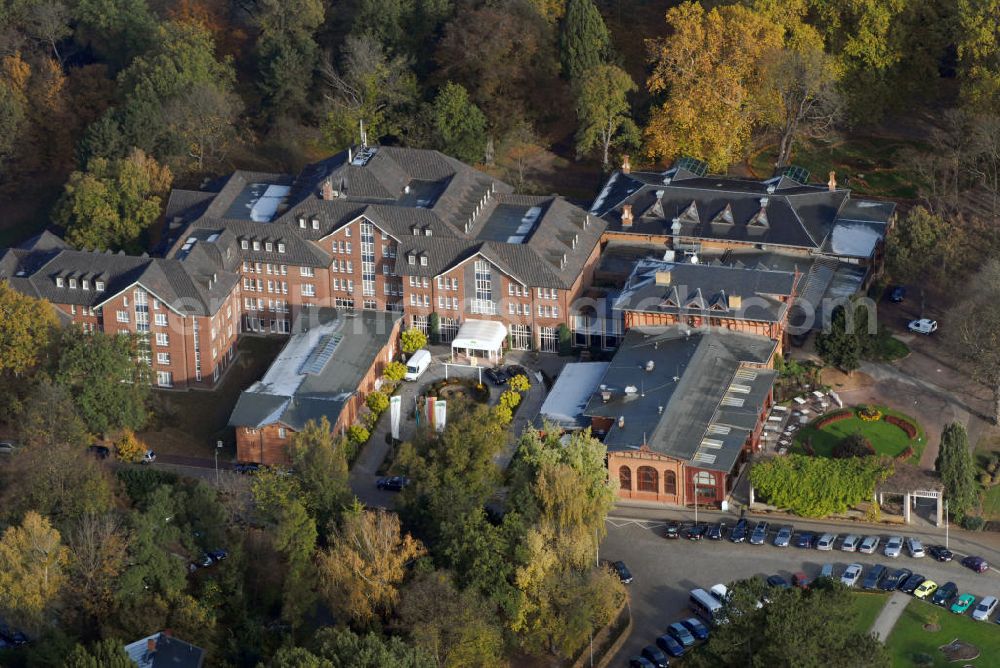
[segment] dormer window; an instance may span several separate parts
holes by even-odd
[[[428,237],[432,236],[432,232],[431,228],[425,228],[424,233],[424,235]]]
[[[314,217],[312,220],[312,229],[314,230],[318,230],[319,228],[319,222],[318,218]]]
[[[285,253],[286,248],[284,243],[279,242],[277,245],[278,252],[281,253]]]
[[[303,215],[298,218],[299,226],[300,228],[305,229],[306,229],[307,225],[306,219]]]
[[[77,287],[77,279],[73,278],[69,278],[69,285],[70,289],[76,289]]]
[[[412,235],[415,236],[419,236],[420,232],[419,228],[415,226],[411,228]]]
[[[259,251],[261,247],[260,246],[260,242],[255,240],[251,243],[253,243],[253,250],[255,251]]]
[[[265,242],[265,249],[268,253],[273,251],[273,243],[271,242]]]
[[[88,290],[88,292],[90,288],[90,284],[88,279],[82,279],[81,284],[81,286],[83,290]]]
[[[347,226],[345,229],[345,237],[351,237],[352,235],[351,227]]]
[[[408,264],[413,265],[417,264],[416,263],[416,256],[412,254],[408,254],[407,257]]]
[[[247,250],[249,246],[247,240],[245,239],[241,239],[241,247],[243,250]]]
[[[57,287],[64,287],[64,279],[61,277],[56,277],[55,281]]]
[[[99,292],[104,291],[105,287],[105,283],[103,281],[97,280],[99,281],[95,281],[95,290]]]
[[[422,255],[420,258],[420,265],[423,266],[427,266],[428,264],[428,259],[427,257]]]

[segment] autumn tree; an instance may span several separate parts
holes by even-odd
[[[67,241],[79,248],[98,250],[139,248],[141,234],[161,215],[163,198],[169,190],[172,178],[169,168],[162,166],[139,149],[135,149],[127,158],[110,161],[104,158],[92,158],[85,171],[74,171],[65,186],[63,196],[57,204],[54,214],[55,220],[65,227]]]
[[[136,346],[143,344],[136,338],[125,334],[111,335],[100,333],[86,333],[76,328],[65,328],[59,337],[60,355],[54,374],[54,381],[68,390],[75,399],[80,414],[91,433],[98,434],[121,428],[142,429],[148,417],[147,402],[149,394],[148,367],[138,359]]]
[[[614,65],[599,65],[579,73],[579,82],[576,91],[576,108],[579,124],[576,136],[576,153],[581,155],[596,149],[600,152],[603,168],[607,171],[609,164],[609,151],[613,145],[635,146],[639,139],[639,131],[632,119],[627,95],[636,89],[636,85],[625,71]]]
[[[393,361],[387,364],[383,372],[384,377],[391,382],[396,383],[402,381],[407,371],[406,369],[406,365],[401,362]]]
[[[20,525],[7,527],[0,539],[0,608],[9,622],[21,628],[37,631],[48,623],[47,613],[59,595],[66,582],[66,566],[69,556],[67,548],[63,546],[59,532],[53,528],[48,520],[34,511],[28,511]]]
[[[981,109],[995,109],[1000,97],[1000,52],[997,19],[1000,14],[1000,4],[995,0],[957,0],[958,17],[957,48],[962,98],[971,106]]]
[[[146,451],[146,446],[138,439],[133,431],[129,429],[125,429],[120,437],[115,443],[115,452],[118,459],[122,461],[134,463],[141,460]]]
[[[588,72],[592,71],[606,62],[610,51],[610,36],[600,13],[592,0],[567,0],[565,14],[560,24],[559,39],[560,57],[563,74],[570,81],[577,82]]]
[[[78,643],[63,663],[63,668],[132,668],[136,665],[125,651],[124,646],[121,642],[115,639],[105,639],[93,644],[89,649]]]
[[[26,373],[38,364],[41,357],[48,348],[58,322],[53,308],[47,301],[33,298],[16,290],[5,280],[0,280],[0,374],[6,373],[20,375]]]
[[[698,2],[687,2],[667,10],[666,20],[671,36],[649,42],[653,70],[647,82],[648,91],[660,100],[652,110],[649,124],[646,129],[647,151],[650,156],[670,160],[677,156],[687,154],[704,159],[713,170],[722,171],[745,154],[752,130],[763,111],[757,103],[762,79],[760,68],[764,55],[781,48],[783,41],[783,27],[766,15],[740,4],[725,5],[707,10]]]
[[[206,83],[196,83],[188,90],[174,98],[165,108],[167,127],[173,138],[173,159],[181,171],[199,173],[220,168],[227,155],[239,140],[238,118],[243,106],[238,96],[230,90]]]
[[[390,665],[396,668],[436,668],[438,664],[427,653],[397,637],[371,632],[360,636],[349,629],[326,627],[316,632],[309,648],[286,648],[279,650],[268,664],[269,668],[382,668]]]
[[[66,444],[81,446],[87,443],[89,439],[85,425],[79,415],[72,397],[63,387],[53,383],[47,374],[38,374],[21,403],[21,407],[16,419],[18,438],[23,444],[30,447],[57,444]]]
[[[966,291],[966,296],[949,314],[947,320],[949,324],[944,333],[945,341],[956,356],[967,364],[973,379],[989,388],[993,396],[993,422],[1000,421],[1000,262],[990,259],[971,281],[976,290]]]
[[[471,102],[465,87],[448,81],[438,92],[430,108],[430,119],[435,147],[448,155],[464,162],[474,164],[483,161],[487,138],[487,123],[485,117],[476,105]]]
[[[90,513],[80,516],[71,526],[67,535],[67,542],[72,554],[66,573],[72,585],[65,592],[68,619],[73,628],[79,629],[81,633],[88,634],[111,616],[116,606],[116,592],[119,576],[125,568],[129,539],[127,531],[121,519],[114,514],[108,512],[100,514]]]
[[[412,327],[403,331],[401,335],[402,351],[407,354],[411,354],[423,348],[427,345],[427,337],[421,330]]]
[[[359,509],[344,516],[341,525],[332,532],[328,547],[319,554],[317,561],[320,592],[328,606],[361,626],[369,625],[378,616],[387,614],[393,610],[399,598],[399,587],[405,577],[407,563],[425,553],[423,545],[408,534],[401,533],[398,515],[382,510]]]
[[[21,58],[19,52],[11,55],[4,55],[0,60],[0,166],[4,165],[14,154],[18,146],[18,141],[28,121],[28,112],[27,86],[30,75],[30,67]]]

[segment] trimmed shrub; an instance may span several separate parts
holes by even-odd
[[[985,473],[980,474],[979,479],[980,484],[985,488],[990,486],[992,482],[992,477],[989,473]]]
[[[397,361],[392,361],[387,364],[383,372],[383,376],[388,380],[395,383],[402,381],[407,371],[405,364]]]
[[[904,450],[895,457],[895,461],[900,462],[907,460],[915,454],[915,450],[911,446],[907,446]]]
[[[366,404],[371,411],[377,416],[379,415],[389,408],[389,399],[387,395],[381,391],[375,390],[370,393],[366,399]]]
[[[142,459],[147,449],[145,445],[142,441],[138,439],[133,431],[129,429],[125,429],[121,437],[115,444],[116,455],[119,460],[126,462],[137,462]]]
[[[346,432],[347,437],[349,441],[356,445],[360,445],[367,442],[370,437],[370,433],[368,429],[361,425],[351,425]]]
[[[843,439],[835,445],[832,451],[832,457],[837,458],[860,457],[870,456],[876,454],[872,444],[860,434],[851,434]]]
[[[854,414],[852,410],[847,409],[832,413],[831,413],[820,418],[813,426],[817,429],[821,429],[836,422],[851,418]]]
[[[908,437],[912,439],[917,437],[918,433],[918,430],[916,426],[907,420],[893,415],[885,415],[884,418],[886,422],[898,427],[906,433]]]
[[[981,517],[977,516],[967,515],[962,518],[960,524],[966,529],[972,531],[978,531],[982,530],[985,524],[985,520]]]

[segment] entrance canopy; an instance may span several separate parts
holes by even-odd
[[[507,335],[506,327],[502,323],[494,321],[472,320],[466,320],[462,324],[451,345],[453,354],[458,350],[463,350],[471,357],[475,357],[478,351],[480,356],[492,359],[499,358],[503,343]]]

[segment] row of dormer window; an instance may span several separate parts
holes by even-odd
[[[56,286],[62,288],[68,286],[69,289],[78,289],[78,278],[72,278],[65,279],[62,277],[56,277],[55,282]],[[79,287],[83,290],[89,291],[91,288],[91,283],[89,279],[79,279]],[[96,280],[93,284],[95,291],[99,292],[104,291],[105,287],[104,281]]]
[[[280,241],[276,243],[270,241],[266,241],[262,244],[259,240],[249,240],[245,238],[240,239],[241,249],[258,251],[263,250],[267,252],[274,252],[276,247],[277,253],[286,253],[286,247],[285,243]]]
[[[428,266],[428,259],[426,255],[422,253],[421,254],[407,253],[407,260],[409,265],[416,265],[419,257],[419,262],[420,266]]]

